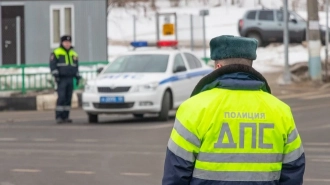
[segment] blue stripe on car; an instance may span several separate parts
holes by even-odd
[[[214,70],[210,69],[206,69],[208,70],[203,70],[199,71],[189,72],[178,75],[171,76],[171,77],[164,79],[163,80],[159,82],[159,85],[165,84],[166,83],[173,82],[186,79],[189,78],[200,76],[203,76],[208,74]]]

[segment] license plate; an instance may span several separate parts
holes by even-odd
[[[124,97],[100,97],[100,103],[123,103],[124,101]]]

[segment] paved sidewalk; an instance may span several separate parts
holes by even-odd
[[[316,85],[310,82],[293,83],[288,85],[280,85],[278,82],[279,78],[281,78],[281,76],[282,72],[277,72],[275,73],[264,73],[263,76],[265,77],[268,82],[273,94],[276,96],[291,94],[305,93],[306,92],[317,91],[323,86],[321,85]]]

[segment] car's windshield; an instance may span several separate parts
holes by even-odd
[[[298,21],[305,21],[305,19],[300,16],[300,15],[295,12],[290,12],[293,16],[294,14],[294,16],[297,20]]]
[[[159,73],[166,72],[168,63],[169,55],[161,54],[139,54],[135,55],[130,55],[118,57],[113,63],[109,65],[109,67],[105,69],[104,73],[125,73],[129,72],[140,73]]]
[[[288,19],[290,20],[295,19],[299,22],[305,21],[300,15],[295,12],[290,12],[289,17]],[[277,11],[277,15],[278,21],[283,21],[283,11]]]

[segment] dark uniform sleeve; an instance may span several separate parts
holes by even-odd
[[[198,154],[200,149],[201,143],[200,135],[202,135],[203,131],[199,129],[200,133],[197,133],[198,124],[202,121],[199,118],[203,116],[191,116],[192,115],[198,115],[193,112],[193,114],[189,104],[182,103],[176,114],[175,122],[168,142],[166,155],[164,167],[164,172],[162,180],[162,185],[189,185],[192,179],[193,173],[195,166],[196,157]],[[188,114],[190,117],[187,117]]]
[[[292,116],[291,116],[290,120],[291,121],[286,124],[291,125],[290,129],[291,128],[288,132],[287,140],[284,147],[284,155],[281,174],[279,185],[302,185],[303,183],[303,178],[305,170],[305,155],[301,139],[295,124]]]
[[[51,73],[54,77],[58,77],[59,73],[58,69],[57,68],[57,59],[54,53],[52,52],[50,56],[50,69]]]
[[[176,155],[171,151],[167,148],[166,156],[165,161],[164,168],[164,172],[162,181],[162,185],[189,185],[191,180],[194,168],[194,162],[188,161]]]

